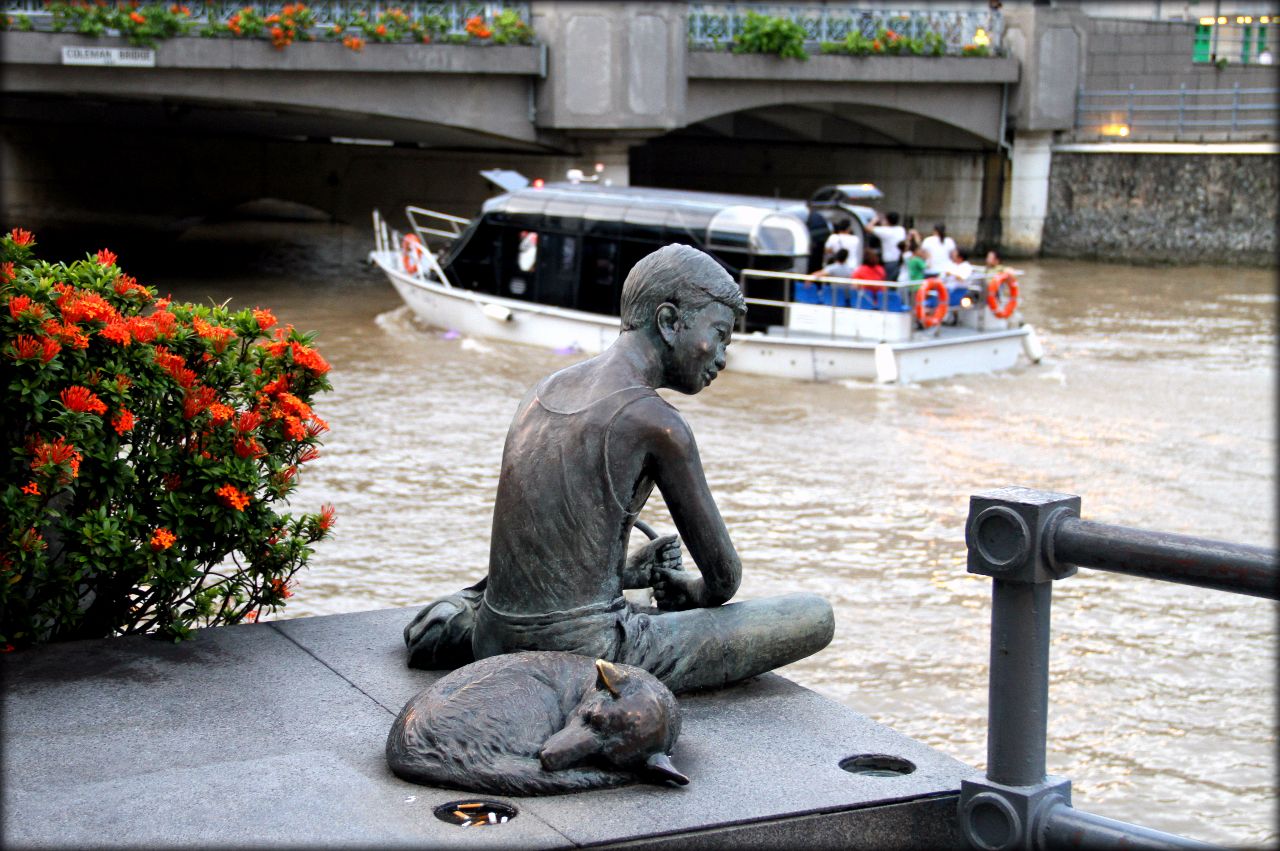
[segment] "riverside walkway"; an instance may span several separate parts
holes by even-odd
[[[692,783],[680,788],[637,785],[611,790],[538,798],[498,798],[411,784],[392,776],[384,760],[384,744],[393,719],[408,698],[442,674],[406,668],[400,630],[416,609],[396,609],[208,629],[180,645],[139,637],[55,644],[0,657],[3,684],[3,847],[196,846],[563,847],[567,846],[933,848],[964,847],[956,819],[959,785],[979,772],[778,675],[765,675],[729,688],[681,697],[684,727],[673,758]],[[437,806],[465,800],[496,800],[516,809],[506,824],[464,829],[433,816]]]

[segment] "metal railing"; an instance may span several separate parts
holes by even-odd
[[[425,244],[430,244],[429,236],[438,236],[448,244],[461,235],[464,229],[470,224],[471,219],[438,212],[415,206],[406,206],[405,212],[411,226]],[[432,222],[439,222],[444,227],[430,227],[418,221],[418,217],[422,217]]]
[[[1203,130],[1227,130],[1231,131],[1274,129],[1278,126],[1277,103],[1278,88],[1248,88],[1237,85],[1230,88],[1190,89],[1184,84],[1177,89],[1143,90],[1131,85],[1128,89],[1111,90],[1077,91],[1075,129],[1092,130],[1108,136],[1126,136],[1145,131],[1172,131],[1179,134]]]
[[[422,2],[418,0],[314,0],[302,0],[314,14],[317,28],[326,28],[343,21],[360,12],[365,12],[371,19],[388,10],[399,9],[416,20],[428,15],[440,16],[448,22],[447,35],[460,35],[466,33],[466,20],[479,14],[491,21],[495,15],[505,10],[515,10],[526,23],[531,22],[529,2]],[[204,21],[224,22],[234,14],[248,7],[263,17],[278,12],[290,0],[208,0],[200,3],[187,2],[196,23]],[[52,15],[45,0],[0,0],[0,14],[27,16],[37,30],[46,31],[50,29]]]
[[[1108,848],[1209,848],[1202,843],[1072,809],[1069,779],[1046,776],[1051,584],[1086,567],[1280,600],[1280,566],[1274,550],[1080,520],[1080,497],[1013,487],[972,495],[966,528],[968,571],[993,578],[988,731],[988,765],[985,780],[962,781],[959,811],[962,832],[973,847],[993,851],[1071,847]]]
[[[985,35],[992,54],[1001,53],[1004,30],[1003,15],[997,10],[952,10],[924,7],[912,9],[873,9],[843,4],[690,3],[688,18],[690,46],[703,49],[720,49],[731,45],[741,31],[748,12],[791,20],[804,27],[809,45],[842,41],[851,33],[857,32],[867,38],[875,38],[881,28],[892,30],[905,37],[920,38],[931,31],[943,36],[948,53],[960,53],[964,46],[973,43],[979,28]]]
[[[831,307],[829,335],[832,340],[845,336],[837,331],[838,308],[869,310],[889,314],[888,290],[913,290],[921,286],[923,282],[872,281],[830,276],[817,276],[799,273],[744,269],[739,274],[739,286],[748,305],[778,308],[783,311],[784,336],[791,336],[791,310],[798,305]],[[825,301],[812,302],[796,301],[794,288],[797,283],[824,284],[832,289],[828,291],[833,296],[838,292],[852,294],[856,301],[851,305],[837,304],[837,299],[833,297]],[[752,279],[783,281],[782,300],[748,296],[748,281]],[[866,287],[878,287],[886,294],[877,298]],[[745,331],[745,316],[739,319],[739,331]],[[854,328],[853,339],[861,339]]]

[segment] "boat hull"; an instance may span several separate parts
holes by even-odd
[[[733,372],[812,381],[864,380],[905,383],[933,380],[962,374],[990,372],[1012,368],[1028,349],[1031,328],[1026,327],[986,332],[958,331],[927,340],[891,343],[848,341],[757,333],[736,335],[728,354],[728,369]],[[427,324],[469,335],[549,348],[594,354],[603,351],[619,335],[620,319],[466,291],[402,272],[394,252],[373,252],[370,259],[380,268],[418,318]]]

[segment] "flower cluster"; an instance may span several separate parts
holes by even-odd
[[[271,14],[265,18],[264,24],[270,27],[269,32],[273,46],[280,51],[298,39],[312,40],[311,30],[315,24],[315,14],[304,4],[299,2],[284,5],[279,13]]]
[[[132,44],[138,46],[153,46],[156,41],[188,34],[194,27],[190,7],[177,3],[151,3],[143,5],[136,0],[119,0],[109,3],[105,0],[57,0],[47,4],[54,31],[72,30],[82,35],[101,36],[109,29],[115,29]]]
[[[332,27],[327,34],[331,38],[341,37],[344,45],[355,51],[361,50],[368,41],[383,43],[394,43],[410,41],[428,44],[442,36],[449,28],[448,22],[442,15],[426,14],[416,18],[399,7],[384,10],[371,18],[364,10],[356,12]]]
[[[315,395],[328,389],[329,365],[314,347],[311,337],[279,324],[270,310],[194,306],[163,299],[118,268],[116,255],[105,248],[70,265],[36,260],[32,234],[18,228],[0,237],[0,402],[12,451],[0,460],[0,645],[156,631],[178,639],[196,627],[239,622],[283,605],[293,577],[334,524],[332,507],[292,517],[277,510],[297,484],[299,469],[319,456],[319,438],[329,427],[311,408]]]
[[[929,32],[920,37],[910,37],[891,28],[880,27],[874,38],[869,38],[854,30],[842,42],[825,42],[820,47],[822,52],[857,56],[874,55],[895,55],[940,56],[946,53],[945,39],[937,32]]]
[[[465,32],[472,37],[483,40],[488,39],[493,35],[492,31],[485,23],[483,16],[478,15],[467,19],[465,26]]]

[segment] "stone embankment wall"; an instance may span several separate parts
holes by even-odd
[[[1280,186],[1275,155],[1070,153],[1058,152],[1053,155],[1047,216],[1044,228],[1042,253],[1051,256],[1147,263],[1200,263],[1260,266],[1277,265],[1277,211]]]

